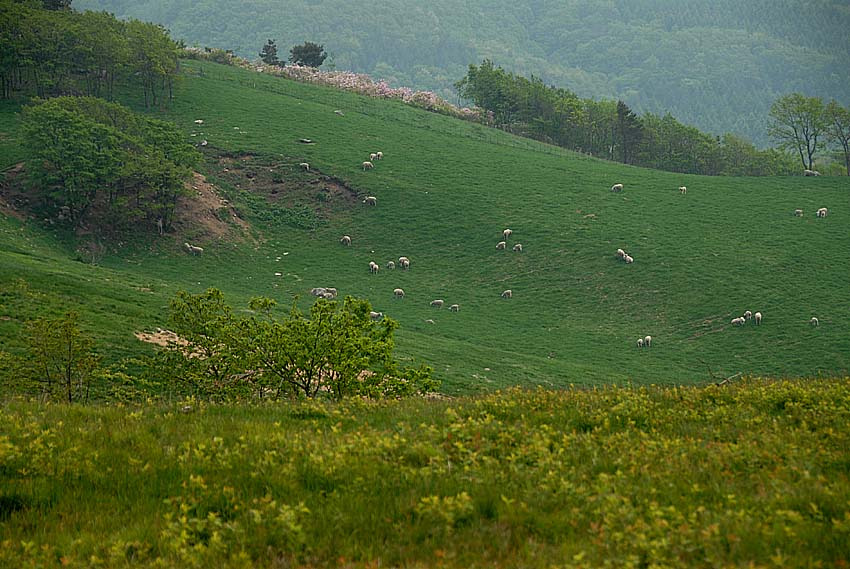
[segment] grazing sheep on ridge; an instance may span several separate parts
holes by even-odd
[[[394,297],[403,299],[405,295],[405,293],[403,289],[399,288],[395,288],[393,292],[394,296]]]
[[[617,183],[611,187],[611,192],[620,192],[622,191],[624,187],[622,183]]]
[[[340,238],[339,242],[345,246],[350,246],[351,244],[351,237],[348,235],[344,235]]]
[[[367,196],[363,201],[364,204],[372,206],[376,206],[377,204],[377,198],[374,196]]]
[[[804,172],[804,176],[808,177],[815,176],[820,176],[820,172],[813,170],[805,169]]]
[[[648,335],[644,338],[644,345],[646,348],[650,348],[651,347],[652,337]]]
[[[390,270],[394,270],[395,269],[395,265],[394,261],[388,261],[387,265],[386,263],[386,268]]]
[[[521,243],[516,243],[518,244],[515,244],[512,250],[515,252],[522,252],[523,248]]]
[[[803,210],[798,208],[794,210],[794,216],[798,217],[802,217],[803,215]]]
[[[440,299],[435,299],[430,302],[430,306],[433,307],[442,308],[444,303],[444,300]]]
[[[309,163],[305,162],[303,162],[298,165],[306,171],[310,171],[310,167]]]
[[[679,189],[680,194],[685,194],[687,191],[687,187],[685,186],[681,186],[677,189]]]
[[[509,299],[512,298],[512,290],[510,289],[506,289],[508,290],[504,290],[501,294],[501,298]]]
[[[196,256],[201,255],[202,255],[204,251],[203,248],[197,246],[193,246],[187,242],[183,244],[185,249],[191,254]]]
[[[503,237],[504,241],[507,241],[512,234],[512,230],[508,228],[508,229],[503,230]]]
[[[638,338],[636,343],[638,348],[643,348],[644,346],[644,339],[642,338]]]
[[[816,317],[812,317],[809,322],[811,323],[809,324],[816,327],[819,326],[819,319]]]
[[[459,304],[451,304],[449,308],[450,311],[457,312],[459,311]]]
[[[762,313],[760,312],[756,312],[754,315],[754,321],[756,325],[760,325],[762,320]]]
[[[362,163],[362,167],[364,171],[368,169],[372,169],[374,166],[374,164],[370,161],[365,161]]]
[[[506,246],[506,242],[505,241],[501,241],[497,243],[496,248],[498,250],[505,250]]]

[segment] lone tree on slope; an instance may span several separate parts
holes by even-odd
[[[289,61],[293,64],[313,67],[317,67],[321,66],[327,56],[322,45],[311,42],[305,42],[305,44],[293,46],[290,51]]]
[[[768,132],[771,138],[777,142],[781,148],[797,153],[802,162],[803,168],[811,170],[813,166],[813,158],[818,149],[818,139],[824,132],[827,127],[823,102],[819,97],[807,97],[798,93],[793,93],[779,98],[772,106],[769,113],[770,123]]]
[[[268,39],[267,44],[263,45],[259,55],[262,61],[267,64],[279,66],[281,63],[277,55],[277,47],[275,41],[271,39]]]

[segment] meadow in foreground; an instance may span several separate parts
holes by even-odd
[[[439,567],[845,567],[850,539],[850,379],[781,381],[751,380],[721,386],[532,390],[513,389],[473,398],[401,401],[209,406],[195,402],[133,406],[80,407],[8,402],[0,411],[0,567],[76,566],[239,567],[266,566]]]

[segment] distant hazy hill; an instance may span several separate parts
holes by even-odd
[[[76,9],[105,9],[119,16],[160,22],[188,43],[233,49],[242,56],[255,57],[265,40],[275,38],[283,56],[292,45],[308,40],[324,43],[336,67],[364,72],[401,84],[453,94],[452,83],[463,76],[467,65],[488,56],[498,65],[524,75],[534,74],[555,85],[568,88],[585,97],[620,97],[638,111],[670,112],[681,121],[714,133],[735,132],[765,143],[764,121],[770,104],[779,95],[797,91],[850,103],[850,7],[845,0],[586,0],[557,1],[531,0],[430,0],[388,0],[361,4],[344,0],[254,0],[246,3],[217,0],[74,0]]]

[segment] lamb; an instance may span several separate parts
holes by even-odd
[[[652,337],[648,335],[644,338],[644,345],[646,348],[650,348],[651,347]]]
[[[810,325],[815,326],[815,327],[819,326],[819,321],[817,317],[812,317],[810,320]]]
[[[377,204],[377,198],[374,196],[367,196],[363,201],[364,204],[372,206],[376,206]]]
[[[375,274],[377,274],[379,270],[379,265],[372,261],[369,262],[370,273]]]
[[[202,247],[190,245],[187,241],[185,244],[184,242],[184,248],[191,254],[197,256],[202,255],[204,251]]]
[[[395,268],[395,264],[393,261],[389,261],[386,265],[386,268],[390,270],[394,270]]]
[[[325,289],[326,293],[330,293],[334,299],[338,296],[338,291],[336,288],[330,287]]]
[[[679,189],[680,194],[684,194],[688,191],[687,190],[686,186],[681,186],[677,189]]]
[[[762,315],[760,312],[756,312],[754,315],[754,320],[756,325],[760,325],[762,320]]]
[[[820,176],[820,174],[818,171],[814,170],[805,169],[804,172],[804,176],[808,177],[815,176]]]
[[[816,213],[816,217],[822,218],[826,217],[828,213],[828,209],[824,207],[823,208],[819,208]]]
[[[738,326],[742,326],[746,323],[746,319],[742,317],[736,317],[731,320],[731,324],[734,325]]]
[[[383,312],[370,311],[370,319],[374,321],[380,320],[383,316]]]
[[[399,288],[395,288],[393,292],[394,296],[394,297],[403,299],[405,295],[405,293],[403,289]]]
[[[636,343],[638,348],[643,348],[644,346],[644,339],[642,338],[638,338]]]
[[[522,252],[522,244],[520,243],[516,243],[518,244],[515,244],[512,250],[515,252]]]
[[[383,158],[383,153],[380,151],[379,151],[374,154],[376,154],[376,158],[379,160]]]
[[[365,161],[362,163],[362,167],[364,171],[368,169],[372,169],[374,166],[372,162],[370,161]]]
[[[339,242],[345,246],[350,246],[352,241],[350,236],[348,235],[344,235],[340,238]]]
[[[622,191],[624,187],[622,183],[617,183],[611,187],[611,192],[620,192]]]
[[[459,311],[459,304],[451,304],[449,308],[450,311],[457,312]]]
[[[305,162],[303,162],[298,165],[306,171],[310,171],[310,167],[309,163]]]
[[[794,216],[798,217],[802,217],[803,215],[803,210],[798,208],[794,210]]]
[[[508,238],[512,235],[512,230],[508,228],[508,229],[503,230],[503,238],[505,242],[509,239]]]
[[[506,289],[508,290],[504,290],[501,294],[501,298],[509,299],[512,298],[512,290],[510,289]]]
[[[617,249],[616,254],[617,258],[624,260],[626,255],[625,251],[622,249]]]
[[[624,261],[628,264],[630,264],[634,262],[634,258],[631,256],[627,254],[626,254],[624,258]]]
[[[498,250],[504,250],[506,247],[506,243],[505,241],[501,241],[497,243],[496,248]]]
[[[325,291],[320,297],[326,300],[332,300],[336,297],[334,294],[328,291]]]
[[[370,153],[370,161],[375,161],[377,158],[377,154],[375,153]]]
[[[435,299],[430,302],[430,306],[433,307],[442,308],[443,304],[444,304],[444,300],[440,299]]]
[[[753,317],[753,313],[749,310],[747,310],[746,312],[745,310],[743,317],[747,320],[751,319]]]

